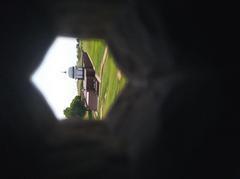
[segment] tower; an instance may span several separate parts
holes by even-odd
[[[73,67],[69,67],[68,70],[68,75],[70,78],[82,80],[84,79],[84,68],[83,67],[71,66]]]

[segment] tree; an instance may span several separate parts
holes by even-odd
[[[87,111],[87,109],[84,104],[84,103],[81,98],[81,96],[76,96],[72,101],[70,105],[70,107],[68,107],[64,110],[64,114],[66,117],[67,118],[79,117],[82,118],[84,117]]]

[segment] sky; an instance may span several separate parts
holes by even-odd
[[[69,106],[72,100],[77,94],[77,87],[76,80],[69,78],[67,74],[61,72],[67,71],[70,66],[75,66],[77,59],[77,51],[76,46],[77,42],[75,38],[61,37],[57,37],[47,52],[44,58],[42,63],[34,73],[31,78],[32,83],[41,91],[52,110],[55,115],[58,119],[65,119],[63,112],[64,109]]]

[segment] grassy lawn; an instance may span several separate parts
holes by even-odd
[[[119,94],[124,87],[127,81],[125,77],[117,67],[114,61],[113,57],[109,51],[108,52],[105,57],[105,62],[101,69],[101,63],[103,59],[104,55],[104,51],[105,51],[107,46],[106,45],[103,40],[82,40],[79,48],[81,48],[86,52],[88,53],[94,64],[97,74],[101,79],[100,89],[99,104],[97,113],[96,118],[102,118],[107,115],[111,107],[114,103]],[[81,65],[82,61],[81,56],[81,50],[78,50],[78,60],[77,65]],[[77,84],[79,94],[82,87],[82,82],[78,79]],[[102,70],[102,73],[100,77],[100,75],[101,71]]]
[[[100,116],[104,117],[109,111],[114,102],[126,83],[126,78],[121,73],[114,62],[113,56],[109,53],[108,53],[106,61],[104,68],[102,79],[100,94],[99,103]]]

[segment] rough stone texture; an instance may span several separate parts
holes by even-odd
[[[229,31],[223,30],[223,26],[228,26],[226,15],[222,15],[221,8],[227,9],[226,4],[203,2],[164,0],[159,2],[136,0],[129,1],[91,0],[63,0],[61,1],[17,2],[1,3],[0,17],[1,21],[1,94],[0,147],[1,175],[7,174],[7,178],[142,178],[239,178],[239,148],[238,143],[240,135],[239,124],[239,113],[235,106],[238,89],[236,86],[238,66],[231,57],[227,47],[230,43],[224,40],[231,37]],[[119,66],[129,79],[129,83],[104,122],[82,122],[76,119],[59,123],[54,117],[41,95],[29,82],[29,76],[37,68],[50,44],[57,35],[63,35],[79,37],[104,38],[109,44]],[[229,57],[223,62],[220,57]]]

